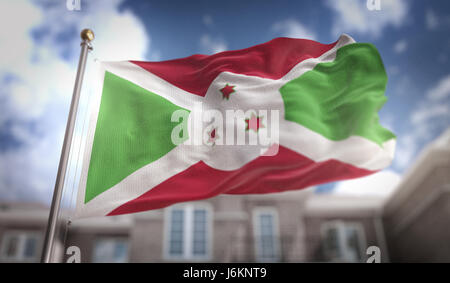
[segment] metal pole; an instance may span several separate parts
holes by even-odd
[[[81,33],[81,52],[79,60],[78,67],[70,109],[66,127],[64,139],[57,174],[52,201],[49,216],[41,260],[44,263],[49,263],[51,259],[54,243],[56,233],[57,223],[62,195],[63,188],[73,134],[76,118],[80,95],[87,57],[89,50],[92,50],[90,43],[94,38],[94,33],[89,29],[84,29]]]

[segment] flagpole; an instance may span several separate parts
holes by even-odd
[[[91,42],[94,38],[94,34],[92,30],[88,29],[84,29],[80,35],[82,40],[81,45],[81,50],[76,78],[65,133],[55,184],[46,233],[42,253],[41,262],[45,263],[49,263],[51,259],[55,236],[56,234],[57,220],[60,208],[63,188],[69,156],[76,118],[80,95],[85,69],[88,53],[92,49]]]

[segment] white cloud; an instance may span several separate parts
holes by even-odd
[[[211,28],[213,27],[214,23],[212,16],[208,14],[204,14],[206,15],[203,15],[202,20],[203,23],[206,27]]]
[[[400,68],[398,66],[394,65],[392,66],[388,66],[387,69],[387,73],[390,75],[394,76],[400,74]]]
[[[272,27],[272,31],[273,31],[281,35],[281,36],[295,38],[303,38],[307,39],[316,40],[317,38],[316,34],[312,31],[299,22],[293,19],[288,19],[283,21],[275,23]]]
[[[408,46],[407,41],[405,40],[400,40],[394,45],[394,49],[395,53],[400,54],[406,51],[406,50]]]
[[[0,44],[1,48],[0,57],[0,72],[7,70],[17,71],[23,69],[24,65],[27,66],[26,62],[31,59],[33,43],[31,38],[28,34],[33,25],[42,21],[42,14],[39,8],[36,7],[27,2],[18,0],[19,1],[0,1],[0,20],[3,27],[0,31]],[[17,15],[27,15],[21,18]]]
[[[224,51],[228,49],[226,41],[220,38],[214,38],[206,34],[205,34],[201,36],[200,41],[200,46],[202,50],[202,52],[209,54],[217,53],[220,52]]]
[[[396,186],[400,183],[401,179],[400,175],[392,171],[385,170],[365,177],[346,181],[339,182],[336,186],[333,192],[336,194],[344,195],[361,196],[368,196],[387,197],[395,190]]]
[[[412,122],[416,127],[420,127],[424,124],[428,124],[430,120],[435,119],[439,119],[444,121],[448,121],[450,126],[450,74],[439,80],[434,88],[433,87],[426,92],[425,98],[416,109],[412,112],[411,117]]]
[[[128,10],[119,12],[120,0],[82,2],[82,10],[77,12],[67,11],[65,1],[46,2],[44,7],[35,2],[20,0],[10,1],[0,0],[0,22],[4,28],[0,30],[0,81],[2,85],[0,91],[0,130],[9,137],[7,142],[13,143],[0,150],[0,199],[15,200],[32,200],[49,201],[52,194],[66,120],[75,77],[77,60],[80,51],[79,42],[79,33],[82,28],[89,27],[94,30],[97,39],[93,42],[94,50],[89,61],[96,57],[103,60],[144,59],[150,44],[150,40],[141,21]],[[88,76],[86,76],[83,94],[88,88]]]
[[[448,98],[450,97],[450,74],[440,80],[436,86],[428,91],[426,95],[427,97],[428,98],[434,101],[443,99]]]
[[[411,130],[411,133],[403,135],[398,138],[396,148],[394,161],[394,165],[398,168],[402,170],[410,166],[417,152],[418,148],[417,139],[414,134],[414,130]]]
[[[440,79],[436,84],[436,85],[425,92],[425,96],[412,111],[409,118],[411,126],[408,130],[408,133],[399,137],[396,149],[396,155],[394,161],[396,167],[402,169],[409,166],[418,152],[419,144],[430,142],[438,130],[447,128],[450,124],[450,74]]]
[[[425,18],[425,24],[428,30],[435,30],[439,25],[439,19],[438,17],[433,10],[429,9],[426,11]]]
[[[383,127],[391,131],[392,132],[396,132],[394,124],[395,120],[395,116],[389,113],[386,114],[381,116],[380,119],[380,124],[384,126]]]
[[[421,123],[423,123],[433,118],[440,117],[444,118],[446,117],[450,117],[450,105],[444,104],[428,104],[425,106],[420,108],[412,113],[411,120],[413,124],[417,125]]]
[[[335,0],[329,0],[325,3],[336,13],[333,18],[332,33],[334,36],[344,33],[349,33],[353,32],[361,34],[367,34],[375,37],[379,37],[384,29],[389,26],[399,27],[405,24],[408,14],[408,2],[405,0],[385,0],[381,1],[381,10],[377,11],[372,11],[367,8],[366,1],[344,0],[337,1]]]
[[[79,37],[75,35],[64,40],[65,42],[56,42],[58,38],[63,34],[72,29],[78,33],[82,29],[88,27],[95,31],[96,38],[93,43],[94,47],[94,51],[93,56],[105,61],[114,60],[116,61],[133,59],[140,60],[144,59],[147,51],[150,46],[150,39],[145,30],[143,23],[129,10],[119,11],[119,7],[123,0],[99,0],[95,1],[82,1],[81,11],[77,12],[72,12],[66,11],[64,5],[53,5],[42,10],[45,16],[45,20],[41,26],[41,30],[45,30],[45,35],[43,39],[45,46],[51,49],[55,49],[61,53],[61,48],[68,49],[75,55],[78,56],[79,48]],[[56,48],[52,47],[56,43]]]

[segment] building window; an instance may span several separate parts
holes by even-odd
[[[278,261],[280,257],[279,241],[279,237],[278,216],[275,209],[271,208],[257,208],[254,212],[253,220],[254,224],[255,246],[256,257],[257,261],[272,261],[270,262]]]
[[[103,239],[99,239],[95,241],[94,249],[93,254],[93,262],[100,263],[124,263],[128,261],[128,240],[121,238],[105,238]]]
[[[40,247],[40,234],[37,232],[31,232],[15,231],[5,233],[2,242],[0,254],[0,258],[5,261],[20,261],[33,262],[38,260],[39,253]]]
[[[349,262],[361,262],[363,258],[365,243],[365,236],[363,228],[360,223],[348,223],[340,221],[333,221],[331,222],[327,222],[322,225],[322,245],[325,258],[330,261]]]
[[[183,242],[184,236],[183,231],[184,233],[184,210],[182,209],[176,209],[172,210],[170,218],[171,218],[170,243],[170,249],[169,251],[170,255],[183,255],[184,251]]]
[[[205,256],[207,248],[207,213],[206,209],[194,209],[193,212],[194,213],[193,218],[193,246],[192,251],[194,256]]]
[[[180,205],[177,205],[166,210],[166,219],[168,219],[166,226],[166,240],[165,257],[169,259],[201,259],[203,260],[209,258],[211,232],[211,210],[209,206],[205,204],[184,204]]]

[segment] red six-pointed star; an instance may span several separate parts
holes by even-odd
[[[223,93],[222,94],[224,100],[226,98],[228,100],[229,100],[230,94],[234,93],[235,92],[234,87],[236,87],[228,84],[227,84],[221,89],[219,90]]]
[[[214,128],[209,132],[209,136],[208,143],[212,143],[210,144],[215,145],[215,144],[216,141],[219,137],[216,132],[216,128]]]
[[[251,119],[246,119],[245,121],[247,124],[246,130],[250,130],[251,129],[255,131],[257,133],[260,128],[264,128],[264,126],[262,123],[263,116],[256,116],[253,112],[250,118]]]

